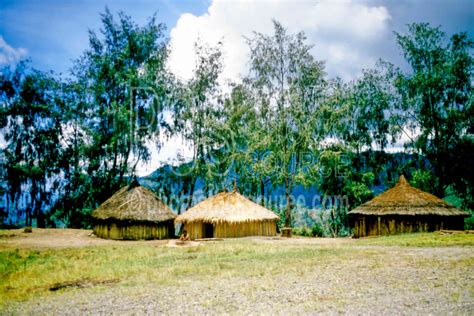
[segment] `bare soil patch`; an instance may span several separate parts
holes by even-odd
[[[23,229],[13,230],[8,230],[0,236],[0,248],[16,248],[20,249],[37,248],[68,248],[92,246],[107,245],[115,245],[148,243],[155,245],[165,245],[169,240],[131,241],[123,240],[109,240],[96,237],[91,230],[77,229],[46,229],[34,228],[32,233],[24,233]]]

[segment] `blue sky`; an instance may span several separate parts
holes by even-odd
[[[133,20],[139,24],[144,24],[151,15],[156,12],[158,20],[166,24],[169,32],[169,28],[175,25],[180,15],[187,12],[198,15],[204,13],[208,6],[208,1],[171,1],[166,0],[154,1],[147,0],[129,1],[95,1],[91,0],[81,1],[68,0],[64,1],[53,0],[29,1],[22,0],[12,1],[0,0],[0,34],[8,44],[14,48],[24,48],[27,52],[26,57],[31,58],[35,67],[44,70],[52,70],[65,73],[71,66],[71,60],[78,58],[81,53],[88,45],[88,29],[96,30],[100,29],[101,25],[99,13],[104,12],[106,5],[113,12],[123,11],[132,16]]]
[[[429,22],[434,25],[441,25],[446,32],[450,33],[464,31],[474,34],[474,0],[400,0],[328,1],[338,6],[318,5],[319,1],[275,1],[263,0],[251,2],[238,0],[228,1],[210,0],[188,1],[155,0],[119,1],[66,0],[21,1],[0,0],[0,35],[3,40],[0,44],[0,54],[5,54],[5,49],[9,50],[10,56],[3,64],[12,63],[20,58],[29,58],[38,69],[66,73],[71,66],[72,60],[78,58],[88,44],[87,30],[100,30],[100,14],[108,6],[112,12],[124,11],[140,24],[144,24],[149,16],[156,12],[158,20],[166,24],[168,36],[181,20],[181,33],[173,42],[182,50],[175,55],[176,72],[189,73],[192,66],[192,60],[182,64],[183,58],[188,59],[189,47],[192,43],[194,30],[199,30],[199,36],[212,43],[215,36],[226,36],[233,41],[233,35],[248,36],[253,29],[265,33],[272,17],[280,20],[292,30],[304,30],[319,50],[322,59],[327,61],[329,74],[347,79],[352,77],[362,68],[370,65],[379,57],[398,63],[402,63],[402,59],[395,45],[392,30],[404,32],[406,23],[417,22]],[[243,48],[230,44],[228,48],[230,52],[228,77],[235,77],[242,69],[243,65],[233,65],[244,56]],[[366,33],[374,33],[369,41],[363,37],[354,36],[351,31],[362,24],[367,23]],[[377,10],[384,9],[385,18],[377,20],[376,14],[364,14],[365,10]],[[326,27],[332,21],[323,18],[336,12],[334,20],[340,27]],[[318,19],[322,21],[314,28],[304,22]],[[344,18],[344,8],[354,17],[353,21]],[[328,37],[335,37],[338,41],[327,42]],[[222,33],[214,32],[214,28],[226,30]],[[312,15],[302,15],[312,11]],[[239,34],[236,28],[243,29]],[[338,58],[346,62],[339,62]],[[344,53],[350,50],[351,54]]]

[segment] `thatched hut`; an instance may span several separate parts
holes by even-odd
[[[102,238],[111,239],[125,239],[129,240],[152,239],[164,239],[174,235],[174,220],[177,215],[162,201],[150,190],[139,185],[135,180],[128,186],[123,187],[96,209],[92,214],[94,222],[93,230],[95,235]]]
[[[235,192],[222,192],[199,203],[187,211],[176,218],[175,222],[184,224],[184,228],[188,233],[191,239],[210,238],[225,238],[251,236],[272,236],[276,235],[276,222],[279,218],[275,213],[257,204],[234,191]]]
[[[411,186],[402,175],[399,180],[396,186],[379,195],[370,201],[354,209],[349,212],[349,217],[354,229],[354,237],[359,237],[379,235],[388,235],[409,232],[424,232],[444,229],[461,230],[464,226],[464,219],[468,213],[458,209],[445,201],[429,193],[422,191]]]

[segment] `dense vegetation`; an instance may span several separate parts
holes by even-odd
[[[404,173],[413,185],[442,197],[455,197],[458,205],[466,209],[474,209],[473,68],[473,42],[465,32],[448,37],[440,28],[421,23],[410,24],[406,33],[396,33],[396,40],[410,70],[405,71],[387,61],[380,61],[374,69],[366,69],[352,82],[327,77],[324,63],[314,56],[304,33],[291,34],[279,23],[275,21],[273,35],[255,33],[248,38],[250,53],[248,74],[240,82],[224,87],[219,79],[223,64],[221,45],[211,47],[198,41],[195,45],[197,58],[193,78],[188,81],[177,80],[165,67],[169,49],[163,26],[152,17],[145,26],[138,26],[123,12],[116,19],[108,10],[101,16],[103,25],[100,34],[89,32],[89,48],[75,61],[67,78],[32,69],[27,60],[0,72],[0,126],[5,142],[1,155],[1,191],[4,201],[0,213],[1,225],[34,224],[40,227],[53,226],[60,222],[69,227],[89,227],[91,211],[128,181],[139,162],[151,159],[148,143],[161,147],[163,139],[178,134],[193,148],[194,160],[155,174],[156,191],[179,212],[194,204],[197,186],[206,195],[237,186],[240,191],[279,213],[282,218],[282,225],[292,226],[294,209],[298,207],[297,192],[302,188],[319,192],[321,200],[332,196],[330,205],[322,203],[321,207],[330,211],[321,216],[324,227],[313,227],[314,234],[321,234],[321,230],[337,235],[347,232],[347,210],[369,199],[377,186],[391,186],[399,174]],[[407,138],[405,153],[394,155],[386,152],[387,148],[402,137]]]

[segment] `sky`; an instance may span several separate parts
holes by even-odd
[[[123,0],[108,1],[104,0],[70,0],[14,1],[0,0],[0,67],[16,64],[20,59],[29,58],[35,68],[67,75],[72,63],[88,46],[88,29],[99,31],[101,26],[100,15],[108,6],[112,12],[125,11],[137,23],[142,25],[156,12],[157,20],[166,24],[171,51],[167,67],[182,79],[189,79],[194,65],[193,43],[199,38],[211,45],[219,41],[224,42],[224,68],[221,80],[237,80],[246,74],[248,49],[244,37],[252,37],[253,32],[272,33],[272,19],[278,20],[292,33],[304,31],[310,44],[314,45],[312,52],[316,58],[326,62],[326,70],[329,77],[339,77],[348,80],[356,78],[363,68],[371,68],[380,57],[402,67],[406,67],[395,42],[394,31],[401,33],[406,32],[406,24],[414,22],[428,22],[434,26],[440,26],[448,34],[465,31],[474,37],[474,0],[370,0],[360,1],[342,0],[286,1],[202,0],[198,1],[144,0],[127,1]],[[191,152],[175,139],[166,144],[160,153],[154,152],[152,162],[140,167],[139,173],[145,174],[154,170],[162,161],[172,157],[178,149],[185,156]]]

